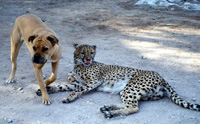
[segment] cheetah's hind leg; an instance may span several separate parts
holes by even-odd
[[[109,119],[115,117],[119,116],[128,115],[133,113],[138,112],[139,109],[138,106],[129,105],[123,104],[114,104],[116,105],[110,104],[112,105],[104,105],[104,106],[100,108],[100,110],[104,115],[104,117]]]
[[[131,93],[130,89],[127,90],[126,86],[123,91],[120,92],[120,95],[123,103],[122,104],[118,104],[112,105],[114,104],[108,105],[104,105],[104,106],[100,108],[100,111],[104,114],[105,118],[111,118],[123,115],[127,115],[138,112],[139,111],[138,104],[139,99],[140,101],[141,95],[137,93],[136,92],[135,88]]]

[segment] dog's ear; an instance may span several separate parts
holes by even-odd
[[[33,35],[28,38],[28,42],[33,42],[33,41],[37,36],[38,35]]]
[[[73,45],[75,49],[79,46],[77,45],[79,44],[75,43]]]
[[[96,45],[92,45],[92,47],[96,50],[97,45],[96,47]]]
[[[59,41],[55,36],[51,35],[52,36],[49,36],[48,35],[47,40],[51,42],[53,46],[56,44],[58,44]]]

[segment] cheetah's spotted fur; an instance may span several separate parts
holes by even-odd
[[[75,44],[74,61],[74,70],[69,73],[68,77],[69,83],[65,85],[61,85],[47,88],[48,92],[50,93],[62,91],[73,91],[67,98],[62,101],[64,103],[69,103],[73,101],[78,98],[82,94],[88,92],[96,88],[98,91],[109,92],[115,94],[120,94],[122,100],[122,104],[118,104],[104,105],[100,110],[106,118],[110,118],[121,115],[126,115],[137,112],[139,110],[138,105],[139,100],[158,100],[163,97],[164,93],[176,104],[185,108],[192,109],[200,112],[200,104],[192,104],[185,101],[181,99],[173,89],[157,72],[140,70],[121,66],[113,65],[107,65],[94,61],[96,50],[96,46],[85,45],[81,45]]]

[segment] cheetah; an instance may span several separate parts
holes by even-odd
[[[158,100],[165,96],[170,97],[171,101],[180,106],[189,109],[200,111],[200,104],[193,104],[181,99],[171,86],[156,72],[152,71],[148,71],[136,69],[115,65],[108,65],[94,61],[94,59],[96,52],[96,46],[86,45],[82,45],[74,44],[75,49],[74,56],[74,69],[68,75],[69,84],[64,85],[52,86],[48,86],[47,89],[49,93],[53,93],[61,91],[73,91],[69,96],[62,101],[64,103],[68,103],[72,102],[78,98],[79,96],[92,90],[97,89],[97,91],[109,92],[113,94],[118,94],[121,96],[122,104],[115,104],[105,105],[99,109],[104,114],[105,118],[110,118],[119,116],[124,115],[128,115],[139,111],[138,104],[140,100]],[[38,91],[37,94],[40,95],[40,91]]]

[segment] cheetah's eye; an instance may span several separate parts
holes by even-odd
[[[94,54],[94,52],[91,52],[91,54]]]
[[[82,56],[84,53],[85,52],[81,52]]]

